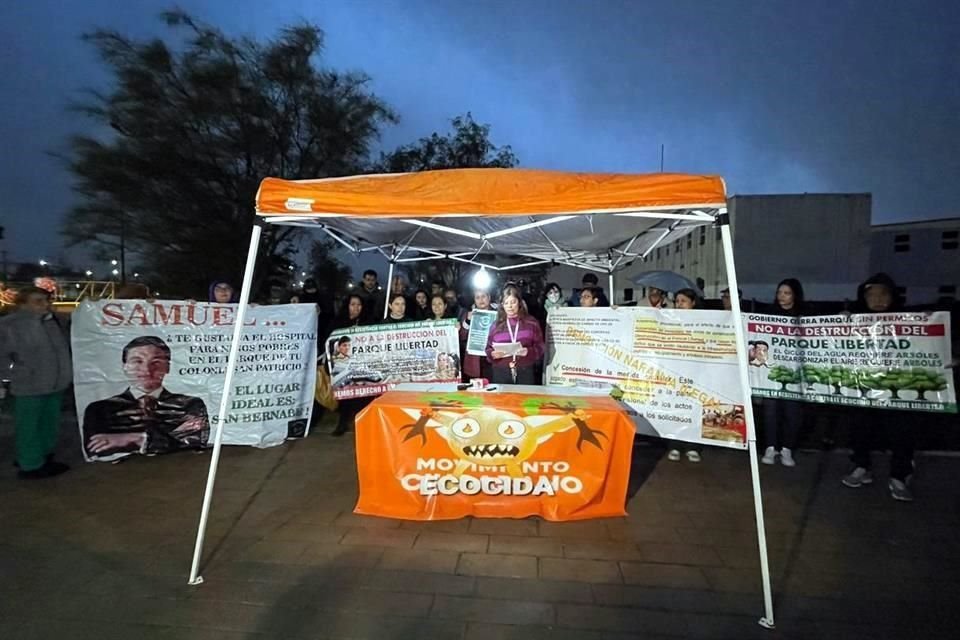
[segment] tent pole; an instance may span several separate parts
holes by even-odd
[[[728,215],[725,209],[721,209],[718,217],[727,276],[727,283],[730,288],[740,383],[745,395],[744,410],[747,427],[747,438],[755,511],[765,612],[765,617],[760,619],[759,624],[766,628],[774,628],[774,616],[768,557],[758,463],[755,422],[747,367],[748,359],[739,296],[734,295],[739,289],[736,273]]]
[[[611,305],[616,305],[615,284],[614,274],[611,270],[608,274],[608,286],[610,293],[609,301]]]
[[[389,262],[388,277],[387,281],[386,294],[384,299],[385,303],[383,314],[383,319],[387,319],[388,314],[394,269],[396,255],[394,255]]]
[[[218,414],[219,420],[215,427],[214,443],[210,463],[188,584],[198,585],[203,583],[203,577],[199,575],[199,565],[202,554],[205,534],[222,445],[223,427],[226,416],[239,351],[240,341],[251,292],[252,282],[262,229],[262,222],[258,219],[253,227],[232,338],[224,385]]]

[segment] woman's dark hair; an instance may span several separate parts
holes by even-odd
[[[546,283],[544,290],[544,299],[549,294],[551,290],[556,289],[560,295],[561,299],[563,298],[563,292],[561,287],[557,283],[553,282]]]
[[[360,303],[361,307],[361,315],[357,317],[362,317],[364,302],[363,297],[356,293],[352,293],[347,295],[343,303],[339,316],[339,320],[345,321],[349,321],[349,311],[350,303],[353,299],[357,299]]]
[[[855,312],[860,313],[869,313],[870,310],[866,302],[866,292],[868,288],[875,286],[881,286],[885,287],[889,290],[891,297],[891,304],[887,311],[896,311],[901,308],[903,301],[898,291],[894,280],[886,273],[881,272],[873,275],[858,286]]]
[[[794,304],[789,313],[798,315],[802,312],[805,305],[805,299],[802,284],[795,278],[787,278],[778,283],[776,288],[773,302],[774,308],[787,311],[781,308],[775,293],[779,291],[780,287],[785,285],[792,290],[794,298]]]
[[[431,296],[428,292],[421,288],[416,290],[414,294],[414,303],[419,304],[417,301],[417,296],[422,293],[427,301],[429,307],[429,305]]]
[[[397,292],[392,292],[388,300],[388,305],[393,303],[397,298],[402,298],[406,303],[406,297],[404,294]]]
[[[429,297],[429,305],[428,305],[432,320],[433,312],[432,307],[433,301],[437,299],[441,300],[444,306],[444,312],[442,317],[446,317],[446,313],[448,305],[447,301],[442,294],[436,294]]]
[[[676,296],[682,295],[692,300],[694,308],[700,307],[700,299],[696,291],[692,289],[688,288],[684,288],[675,292],[674,297],[676,303]]]
[[[520,288],[516,285],[512,283],[508,283],[502,289],[500,293],[500,305],[497,312],[497,325],[505,325],[507,320],[504,302],[508,296],[515,297],[518,301],[518,312],[517,317],[522,320],[528,316],[528,312]]]

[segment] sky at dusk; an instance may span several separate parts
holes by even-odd
[[[449,118],[467,111],[491,126],[494,143],[511,145],[523,166],[565,170],[647,172],[659,170],[659,145],[664,144],[667,171],[723,175],[730,193],[872,192],[874,223],[960,216],[960,3],[924,1],[715,1],[683,2],[539,0],[496,0],[468,3],[453,0],[225,1],[182,0],[178,6],[233,35],[272,36],[280,26],[303,19],[326,30],[325,66],[364,71],[372,77],[371,89],[398,111],[402,121],[384,132],[381,145],[387,150],[448,127]],[[33,260],[61,253],[60,222],[73,201],[68,172],[49,152],[62,149],[68,134],[91,131],[90,123],[66,109],[84,87],[109,88],[109,78],[80,34],[98,27],[110,27],[139,38],[165,34],[157,15],[173,4],[146,0],[65,2],[13,0],[0,4],[0,140],[0,219],[11,260]]]

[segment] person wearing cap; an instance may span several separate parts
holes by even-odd
[[[880,438],[884,435],[891,450],[890,474],[888,481],[888,489],[893,499],[908,502],[914,499],[910,484],[914,468],[915,424],[899,424],[895,412],[867,407],[855,409],[855,419],[850,421],[852,432],[852,451],[851,459],[854,469],[841,480],[844,485],[851,488],[858,488],[873,483],[871,452],[878,447]],[[870,277],[858,289],[857,300],[854,313],[885,313],[898,311],[902,305],[897,294],[896,286],[891,277],[884,273],[879,273]]]

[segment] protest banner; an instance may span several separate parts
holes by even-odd
[[[472,312],[466,347],[466,352],[471,355],[486,356],[486,348],[490,331],[496,321],[497,311],[489,310],[481,310],[475,309]]]
[[[380,395],[396,384],[403,382],[457,382],[460,378],[458,323],[456,319],[446,319],[371,326],[360,326],[334,330],[326,341],[326,354],[334,396],[337,400]]]
[[[73,314],[72,339],[76,403],[84,457],[88,460],[112,460],[132,454],[155,454],[208,446],[211,428],[221,421],[218,411],[224,384],[237,305],[133,300],[83,301]],[[312,408],[316,371],[316,312],[313,304],[251,307],[245,322],[228,413],[224,423],[223,443],[268,447],[307,433]]]
[[[735,333],[730,312],[622,307],[617,309],[603,308],[561,308],[552,310],[548,318],[545,384],[594,388],[617,388],[623,393],[622,400],[632,409],[638,432],[682,441],[738,448],[746,448],[746,425],[736,353]]]
[[[467,517],[539,517],[556,521],[625,515],[626,492],[629,480],[634,427],[622,406],[608,397],[550,394],[550,389],[538,388],[541,393],[433,393],[391,390],[360,413],[357,419],[357,453],[360,492],[355,513],[407,519],[434,520]]]
[[[898,313],[794,317],[757,314],[746,314],[744,320],[747,334],[750,382],[755,396],[878,408],[943,412],[957,412],[957,405],[951,370],[944,368],[951,362],[950,319],[948,312],[904,312]]]

